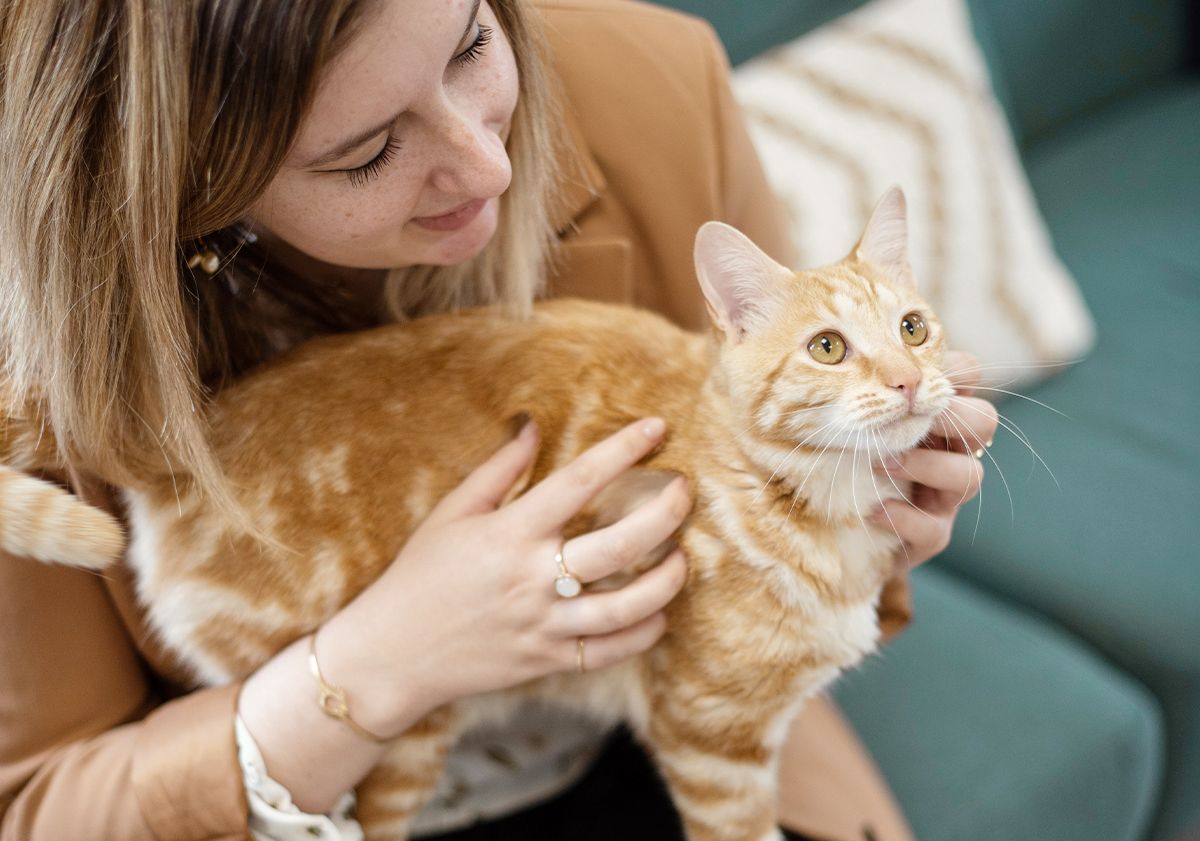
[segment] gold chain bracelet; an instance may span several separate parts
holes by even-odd
[[[391,740],[381,738],[362,727],[351,718],[345,691],[341,688],[328,683],[324,678],[319,667],[316,654],[316,632],[309,636],[308,662],[310,670],[318,683],[319,691],[317,702],[322,711],[330,717],[340,721],[361,737],[383,745]]]

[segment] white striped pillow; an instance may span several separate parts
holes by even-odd
[[[1073,280],[1055,255],[1001,110],[995,98],[962,0],[877,0],[735,70],[734,85],[768,176],[792,216],[793,241],[802,267],[837,261],[855,242],[875,202],[890,184],[901,184],[908,198],[911,259],[923,292],[944,322],[952,346],[978,355],[990,382],[1028,383],[1081,356],[1094,340],[1094,326]]]

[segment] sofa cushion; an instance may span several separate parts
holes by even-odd
[[[951,346],[973,353],[985,367],[984,377],[993,382],[1031,382],[1051,373],[1052,366],[1084,355],[1091,343],[1094,330],[1077,288],[1053,251],[1005,120],[992,91],[963,0],[874,0],[851,13],[736,68],[732,80],[770,183],[787,209],[795,264],[809,268],[841,260],[857,240],[879,197],[894,183],[904,187],[908,198],[909,256],[923,296],[938,314]]]
[[[868,745],[912,823],[915,835],[925,841],[1011,841],[1015,839],[1054,839],[1058,841],[1138,841],[1151,818],[1158,787],[1162,737],[1158,709],[1146,690],[1047,622],[1006,605],[935,569],[919,569],[913,573],[915,619],[911,627],[857,672],[846,675],[836,687],[836,697]]]
[[[1013,514],[995,466],[984,487],[978,532],[972,541],[976,511],[964,510],[951,551],[939,562],[1012,599],[1034,607],[1087,640],[1150,687],[1164,706],[1168,736],[1168,778],[1157,838],[1167,838],[1200,819],[1200,515],[1196,510],[1200,495],[1200,372],[1200,169],[1200,81],[1179,78],[1067,125],[1027,151],[1028,173],[1061,255],[1080,283],[1098,325],[1099,343],[1087,360],[1029,395],[1070,415],[1067,420],[1031,403],[1009,399],[1000,410],[1021,428],[1057,476],[1058,486],[1013,436],[1002,432],[991,452],[1007,478],[1013,498]]]
[[[986,31],[993,50],[988,54],[994,72],[1003,78],[1018,136],[1030,140],[1077,115],[1183,68],[1188,47],[1190,0],[971,0],[972,13],[979,19],[977,26]]]

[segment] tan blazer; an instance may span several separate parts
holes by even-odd
[[[13,557],[0,557],[0,841],[209,841],[246,838],[247,809],[232,731],[238,686],[189,692],[179,664],[149,635],[126,565],[102,576]],[[551,292],[633,303],[658,310],[690,327],[702,327],[705,315],[691,268],[691,240],[702,221],[720,219],[735,224],[783,261],[788,258],[778,210],[765,182],[726,83],[727,64],[708,27],[673,13],[616,0],[548,0],[542,3],[554,60],[563,81],[569,132],[575,145],[557,215],[564,249]],[[902,579],[888,590],[881,616],[888,631],[907,621],[907,590]],[[864,760],[848,731],[834,740],[853,777]],[[77,493],[111,507],[111,495],[82,477],[73,477]],[[819,803],[801,820],[815,836],[825,827],[849,825],[823,819]],[[832,733],[840,726],[827,708],[815,730]]]

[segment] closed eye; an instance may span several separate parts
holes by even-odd
[[[476,38],[468,48],[454,57],[453,61],[460,65],[467,65],[478,61],[487,46],[492,40],[494,34],[492,28],[479,23]]]
[[[345,172],[352,186],[359,187],[364,186],[374,179],[390,164],[401,147],[400,139],[390,134],[378,154],[362,166],[335,171]],[[465,66],[479,61],[489,43],[493,40],[494,33],[491,27],[479,23],[475,39],[470,45],[451,60],[456,66]]]
[[[401,147],[401,140],[390,134],[385,143],[377,155],[365,164],[358,167],[344,170],[352,186],[359,187],[363,186],[379,175],[382,170],[390,164]]]

